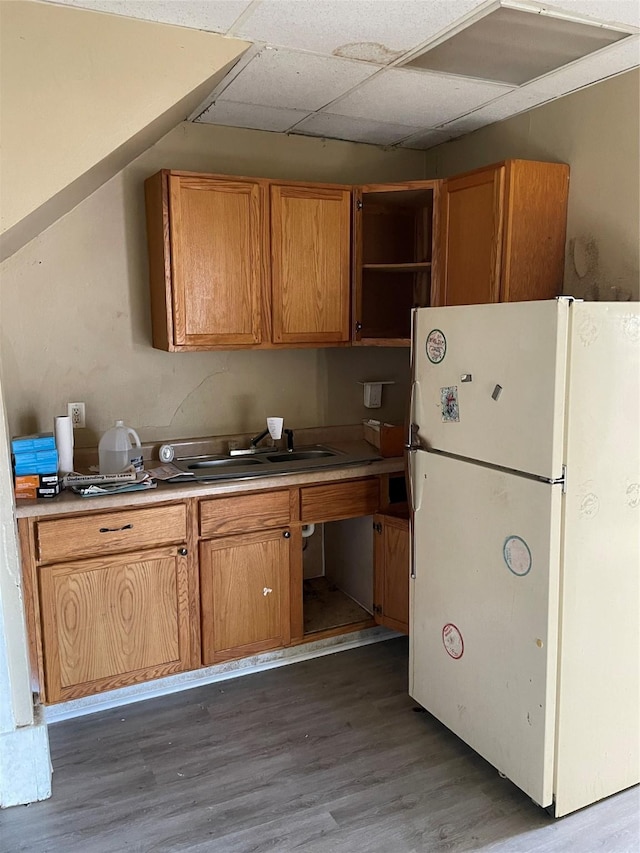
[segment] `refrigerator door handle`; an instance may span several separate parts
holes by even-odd
[[[411,382],[409,408],[409,415],[407,420],[408,426],[408,431],[406,449],[410,449],[412,448],[417,437],[417,426],[414,422],[416,384],[415,380]]]
[[[414,518],[417,507],[416,506],[415,496],[414,475],[413,471],[416,458],[417,448],[409,444],[407,457],[408,469],[408,485],[410,513],[409,527],[410,555],[410,578],[416,579],[416,559],[414,537]]]

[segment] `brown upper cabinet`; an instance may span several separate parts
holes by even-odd
[[[445,180],[441,190],[441,276],[433,282],[432,305],[452,305],[548,299],[562,293],[569,173],[568,165],[520,160],[510,160]]]
[[[437,277],[437,225],[439,181],[418,181],[396,184],[366,185],[354,191],[353,314],[353,343],[357,345],[390,346],[409,345],[411,308],[430,306],[433,282]]]
[[[350,188],[340,186],[299,184],[164,170],[145,181],[154,347],[171,351],[266,347],[277,345],[343,345],[349,343]]]
[[[359,187],[222,176],[163,170],[145,182],[154,347],[171,351],[214,349],[366,345],[373,346],[410,346],[411,309],[417,307],[547,299],[562,292],[569,172],[568,165],[520,160],[509,160],[449,179],[366,185]]]
[[[344,343],[350,340],[349,306],[350,294],[350,217],[351,195],[349,188],[330,188],[272,184],[270,188],[271,200],[271,263],[273,343]]]

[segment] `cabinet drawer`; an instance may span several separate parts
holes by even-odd
[[[379,500],[379,485],[377,479],[372,478],[365,480],[306,487],[301,489],[301,522],[321,522],[373,514],[377,511]]]
[[[186,538],[186,507],[183,503],[169,506],[137,509],[37,522],[36,537],[38,558],[41,563],[48,563],[88,556],[131,551],[176,542],[183,542]]]
[[[200,535],[204,537],[216,536],[289,525],[290,519],[290,499],[288,490],[200,501]]]

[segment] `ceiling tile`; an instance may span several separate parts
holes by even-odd
[[[424,150],[446,142],[459,135],[453,131],[449,132],[441,130],[429,130],[423,131],[403,141],[400,147],[413,149]]]
[[[530,89],[557,96],[562,95],[638,66],[640,62],[640,36],[632,36],[624,40],[573,63],[564,68],[531,82]]]
[[[122,0],[55,0],[56,3],[147,20],[221,33],[225,33],[250,4],[252,0],[185,0]]]
[[[534,90],[530,87],[524,87],[504,95],[495,101],[480,108],[466,115],[444,125],[440,130],[447,131],[459,131],[467,133],[492,123],[500,121],[524,111],[531,109],[553,98],[554,96]]]
[[[372,62],[384,65],[442,31],[470,11],[483,4],[483,0],[347,0],[264,0],[235,31],[234,35],[277,45]]]
[[[319,109],[364,80],[376,71],[376,67],[346,60],[271,48],[266,48],[248,64],[223,91],[217,101],[229,100],[292,109],[302,109],[309,112]]]
[[[356,119],[322,112],[310,116],[294,128],[293,132],[305,135],[320,136],[358,142],[381,145],[391,145],[414,133],[416,128],[408,126],[391,124],[363,119]]]
[[[614,23],[631,25],[636,27],[640,26],[640,4],[635,0],[553,0],[551,4],[543,3],[543,7],[551,12],[559,10],[566,11],[575,16],[596,19],[604,23]]]
[[[227,101],[213,103],[197,120],[199,122],[280,132],[285,132],[302,119],[307,116],[309,112]]]
[[[330,113],[360,118],[379,117],[390,123],[402,124],[417,127],[432,128],[458,117],[510,91],[513,87],[426,72],[390,69],[378,75],[330,106]]]

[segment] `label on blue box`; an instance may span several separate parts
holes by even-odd
[[[24,436],[19,436],[12,439],[11,444],[11,449],[13,453],[33,452],[51,450],[55,450],[56,447],[53,433],[43,433]]]
[[[27,453],[20,453],[14,454],[14,471],[16,476],[32,474],[53,474],[57,472],[58,466],[58,452],[54,449]]]

